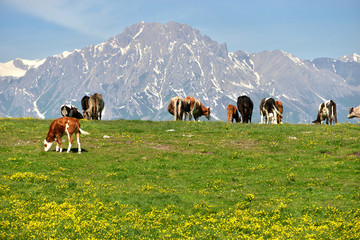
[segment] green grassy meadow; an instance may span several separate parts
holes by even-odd
[[[65,134],[64,152],[56,153],[54,144],[49,152],[44,152],[43,140],[46,136],[51,120],[23,119],[13,119],[1,118],[0,123],[0,239],[360,239],[360,126],[355,124],[321,125],[286,124],[282,125],[230,124],[223,122],[181,122],[167,121],[161,122],[129,120],[103,121],[81,121],[81,127],[91,135],[82,135],[82,154],[78,154],[76,140],[72,146],[72,152],[66,153],[68,142]]]

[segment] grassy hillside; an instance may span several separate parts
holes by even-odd
[[[360,125],[340,124],[335,126],[303,125],[286,124],[282,125],[232,124],[221,122],[196,122],[106,121],[81,121],[81,127],[91,135],[82,136],[82,154],[78,154],[76,141],[70,154],[66,153],[68,141],[64,143],[65,153],[55,153],[55,143],[50,152],[45,153],[43,143],[51,121],[30,119],[0,119],[0,239],[46,239],[50,238],[87,239],[168,239],[172,238],[191,239],[253,239],[257,238],[326,239],[360,239]]]

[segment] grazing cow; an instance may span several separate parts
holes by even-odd
[[[72,136],[74,132],[76,134],[78,146],[78,153],[81,153],[80,138],[80,133],[85,134],[89,134],[81,129],[79,120],[74,118],[68,117],[63,117],[61,118],[56,119],[51,123],[46,139],[44,140],[45,152],[46,152],[50,149],[52,145],[55,140],[57,141],[56,151],[58,152],[62,152],[63,148],[62,147],[62,141],[61,136],[66,133],[67,133],[69,141],[69,145],[68,148],[67,153],[69,153],[71,149],[73,138]]]
[[[184,104],[185,118],[184,118],[186,121],[186,117],[188,113],[189,115],[189,119],[191,122],[192,116],[194,117],[194,121],[198,121],[198,118],[202,116],[204,116],[209,120],[211,119],[210,112],[210,108],[207,108],[204,106],[202,104],[199,100],[193,97],[189,97],[189,96],[185,98],[183,102]]]
[[[237,104],[238,109],[241,115],[244,124],[245,123],[251,122],[252,115],[253,109],[253,104],[252,100],[248,97],[244,95],[245,96],[242,96],[238,97]]]
[[[87,96],[85,96],[81,99],[82,111],[83,109],[83,114],[85,114],[85,112],[89,107],[89,98],[91,97]]]
[[[101,112],[103,111],[105,103],[101,94],[96,93],[92,95],[91,95],[88,102],[89,103],[89,107],[88,108],[85,112],[84,117],[88,120],[91,118],[97,120],[100,118],[101,121]]]
[[[283,111],[283,105],[281,101],[275,101],[275,105],[278,110],[281,114],[282,115],[278,115],[277,118],[277,122],[278,124],[282,124],[283,122],[281,120],[283,116],[282,117]]]
[[[268,124],[270,121],[275,124],[277,124],[277,117],[279,114],[282,118],[282,115],[278,110],[276,107],[275,100],[272,98],[263,98],[260,105],[261,124],[266,123]]]
[[[83,115],[79,112],[77,108],[70,104],[71,105],[62,105],[61,108],[61,115],[64,117],[71,117],[79,119],[82,119],[83,117]]]
[[[319,105],[318,110],[317,119],[311,122],[318,124],[320,124],[324,122],[326,118],[326,124],[329,124],[329,119],[330,121],[330,126],[334,121],[334,124],[337,123],[336,103],[332,100],[327,100]]]
[[[183,98],[181,97],[172,97],[168,106],[168,112],[173,115],[174,115],[174,120],[182,120],[184,111],[183,102]]]
[[[241,120],[239,116],[238,111],[236,107],[237,106],[232,105],[228,105],[227,110],[227,112],[228,122],[231,122],[232,124],[234,119],[236,122],[241,122]]]
[[[360,118],[360,104],[358,107],[354,108],[348,108],[350,109],[349,114],[347,117],[347,118],[351,119],[349,118],[353,118],[355,117]]]

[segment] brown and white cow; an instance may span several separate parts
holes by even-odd
[[[202,116],[204,116],[209,120],[211,119],[210,112],[210,108],[207,108],[204,106],[202,104],[199,100],[193,97],[189,97],[189,96],[185,98],[183,102],[184,106],[185,115],[184,120],[186,120],[187,115],[189,115],[189,119],[191,122],[192,116],[194,117],[194,121],[198,121],[198,118]]]
[[[277,117],[279,114],[282,118],[282,115],[278,110],[276,107],[275,101],[273,98],[269,97],[270,98],[263,98],[260,104],[260,110],[261,120],[261,124],[266,123],[264,124],[268,124],[270,121],[274,124],[277,124]]]
[[[240,122],[241,122],[241,120],[237,109],[236,106],[230,104],[230,105],[227,106],[227,112],[228,122],[229,122],[233,123],[234,119],[237,123]]]
[[[277,123],[279,124],[283,124],[283,122],[281,121],[283,117],[282,114],[283,114],[283,105],[281,101],[275,101],[275,105],[278,110],[281,114],[281,115],[277,115]]]
[[[253,108],[253,103],[251,99],[248,96],[244,95],[243,96],[239,96],[237,100],[237,106],[242,118],[243,123],[247,123],[249,122],[251,123]]]
[[[68,149],[67,152],[68,153],[70,152],[73,140],[73,136],[72,138],[73,133],[76,133],[77,140],[78,146],[78,153],[81,153],[80,137],[80,133],[85,134],[90,134],[87,132],[83,131],[80,127],[80,123],[78,119],[69,117],[64,117],[53,120],[53,121],[50,125],[48,133],[46,139],[44,140],[45,152],[47,152],[51,147],[54,141],[56,140],[57,144],[56,149],[57,152],[62,152],[63,148],[62,147],[62,138],[61,140],[62,135],[66,133],[68,135],[69,143]]]
[[[348,108],[350,109],[349,112],[348,116],[347,117],[348,119],[353,118],[355,117],[360,118],[360,104],[359,106],[354,108]]]
[[[79,112],[77,108],[70,104],[66,105],[62,105],[61,108],[61,115],[64,117],[71,117],[79,119],[82,119],[83,117],[83,115]]]
[[[178,96],[176,97],[171,98],[168,107],[168,112],[173,115],[174,115],[174,120],[182,120],[184,111],[183,100],[183,98]]]
[[[326,124],[329,124],[329,120],[330,121],[330,125],[333,123],[337,123],[337,122],[336,103],[332,100],[327,100],[319,105],[318,110],[317,119],[311,122],[313,123],[320,124],[324,122],[326,118]]]
[[[101,94],[96,93],[92,95],[91,95],[88,102],[89,104],[89,106],[87,110],[85,111],[84,116],[85,118],[89,120],[91,118],[97,120],[100,118],[101,121],[101,115],[105,104],[103,98]]]

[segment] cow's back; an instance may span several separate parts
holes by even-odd
[[[251,99],[247,96],[246,95],[238,97],[237,103],[238,109],[238,110],[241,114],[243,119],[243,122],[246,123],[251,122],[252,113],[253,109],[253,103]]]

